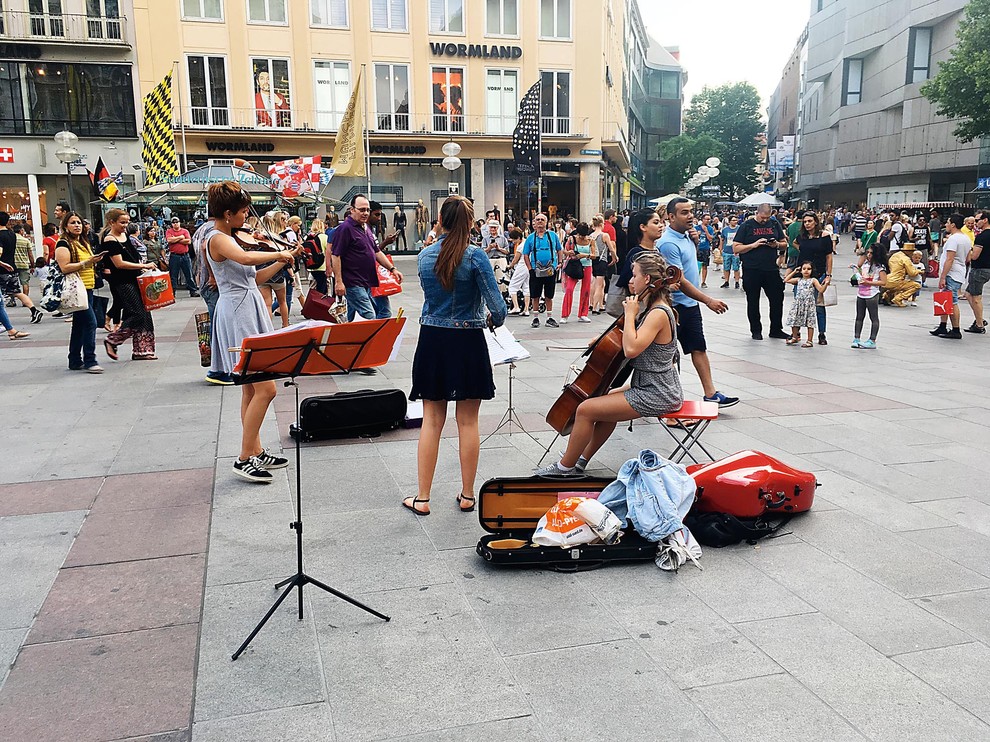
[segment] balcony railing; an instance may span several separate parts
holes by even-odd
[[[174,123],[176,127],[183,123],[188,127],[267,131],[308,132],[337,132],[344,113],[324,110],[270,110],[250,108],[204,107],[186,108],[183,122],[176,119]],[[511,136],[517,122],[516,116],[497,116],[450,114],[369,113],[368,126],[372,132],[404,134],[452,134],[468,136]],[[542,119],[541,126],[544,138],[588,138],[589,119],[585,118],[551,117]]]
[[[79,14],[34,13],[25,11],[6,10],[0,12],[0,38],[21,41],[47,41],[62,44],[88,44],[99,43],[117,46],[129,46],[126,34],[126,17]]]

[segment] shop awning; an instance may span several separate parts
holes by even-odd
[[[946,201],[935,201],[931,202],[918,202],[894,204],[879,204],[875,208],[883,210],[909,210],[916,209],[920,210],[929,209],[972,208],[972,205],[960,202]]]

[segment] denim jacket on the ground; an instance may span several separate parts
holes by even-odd
[[[628,518],[639,533],[648,540],[657,542],[683,527],[683,522],[695,499],[696,485],[684,467],[663,458],[650,449],[641,450],[638,458],[626,461],[620,469],[616,481],[608,485],[600,494],[598,501],[610,509],[623,521]]]
[[[489,258],[481,248],[473,246],[468,247],[456,271],[453,291],[448,291],[443,287],[435,273],[435,266],[443,242],[442,238],[435,243],[423,249],[418,255],[418,272],[424,295],[424,302],[420,323],[424,325],[452,328],[482,328],[486,327],[485,303],[487,305],[496,326],[501,326],[506,318],[507,308],[496,281]]]

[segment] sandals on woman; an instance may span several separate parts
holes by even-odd
[[[116,361],[119,357],[117,351],[117,346],[105,339],[103,342],[106,351],[109,358]]]
[[[26,338],[30,336],[30,333],[23,332],[15,330],[11,330],[7,332],[9,340],[17,340]]]
[[[421,499],[415,496],[411,496],[404,499],[401,504],[405,508],[412,511],[416,516],[426,516],[430,514],[429,510],[424,511],[417,508],[417,503],[424,503],[429,504],[429,498],[425,499]]]
[[[801,347],[804,348],[813,348],[814,344],[809,341],[805,341],[807,342],[802,343]]]
[[[154,361],[158,360],[157,355],[153,354],[132,354],[131,360],[136,361]]]
[[[458,494],[456,501],[461,512],[471,512],[475,510],[476,502],[476,498],[473,496],[467,496],[462,494]],[[463,503],[470,503],[470,507],[463,507]]]

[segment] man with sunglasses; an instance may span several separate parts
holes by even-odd
[[[977,232],[973,249],[970,254],[970,267],[967,290],[968,300],[974,315],[974,323],[964,331],[976,334],[986,334],[986,323],[983,312],[983,287],[990,279],[990,220],[988,211],[981,211],[976,213],[975,222]]]
[[[371,212],[371,204],[366,196],[358,193],[351,201],[349,214],[334,232],[332,248],[332,268],[335,279],[335,295],[347,298],[347,318],[350,322],[357,314],[366,319],[376,319],[376,310],[370,290],[379,285],[376,263],[380,264],[395,275],[398,282],[402,282],[402,275],[388,256],[380,250],[368,225]]]

